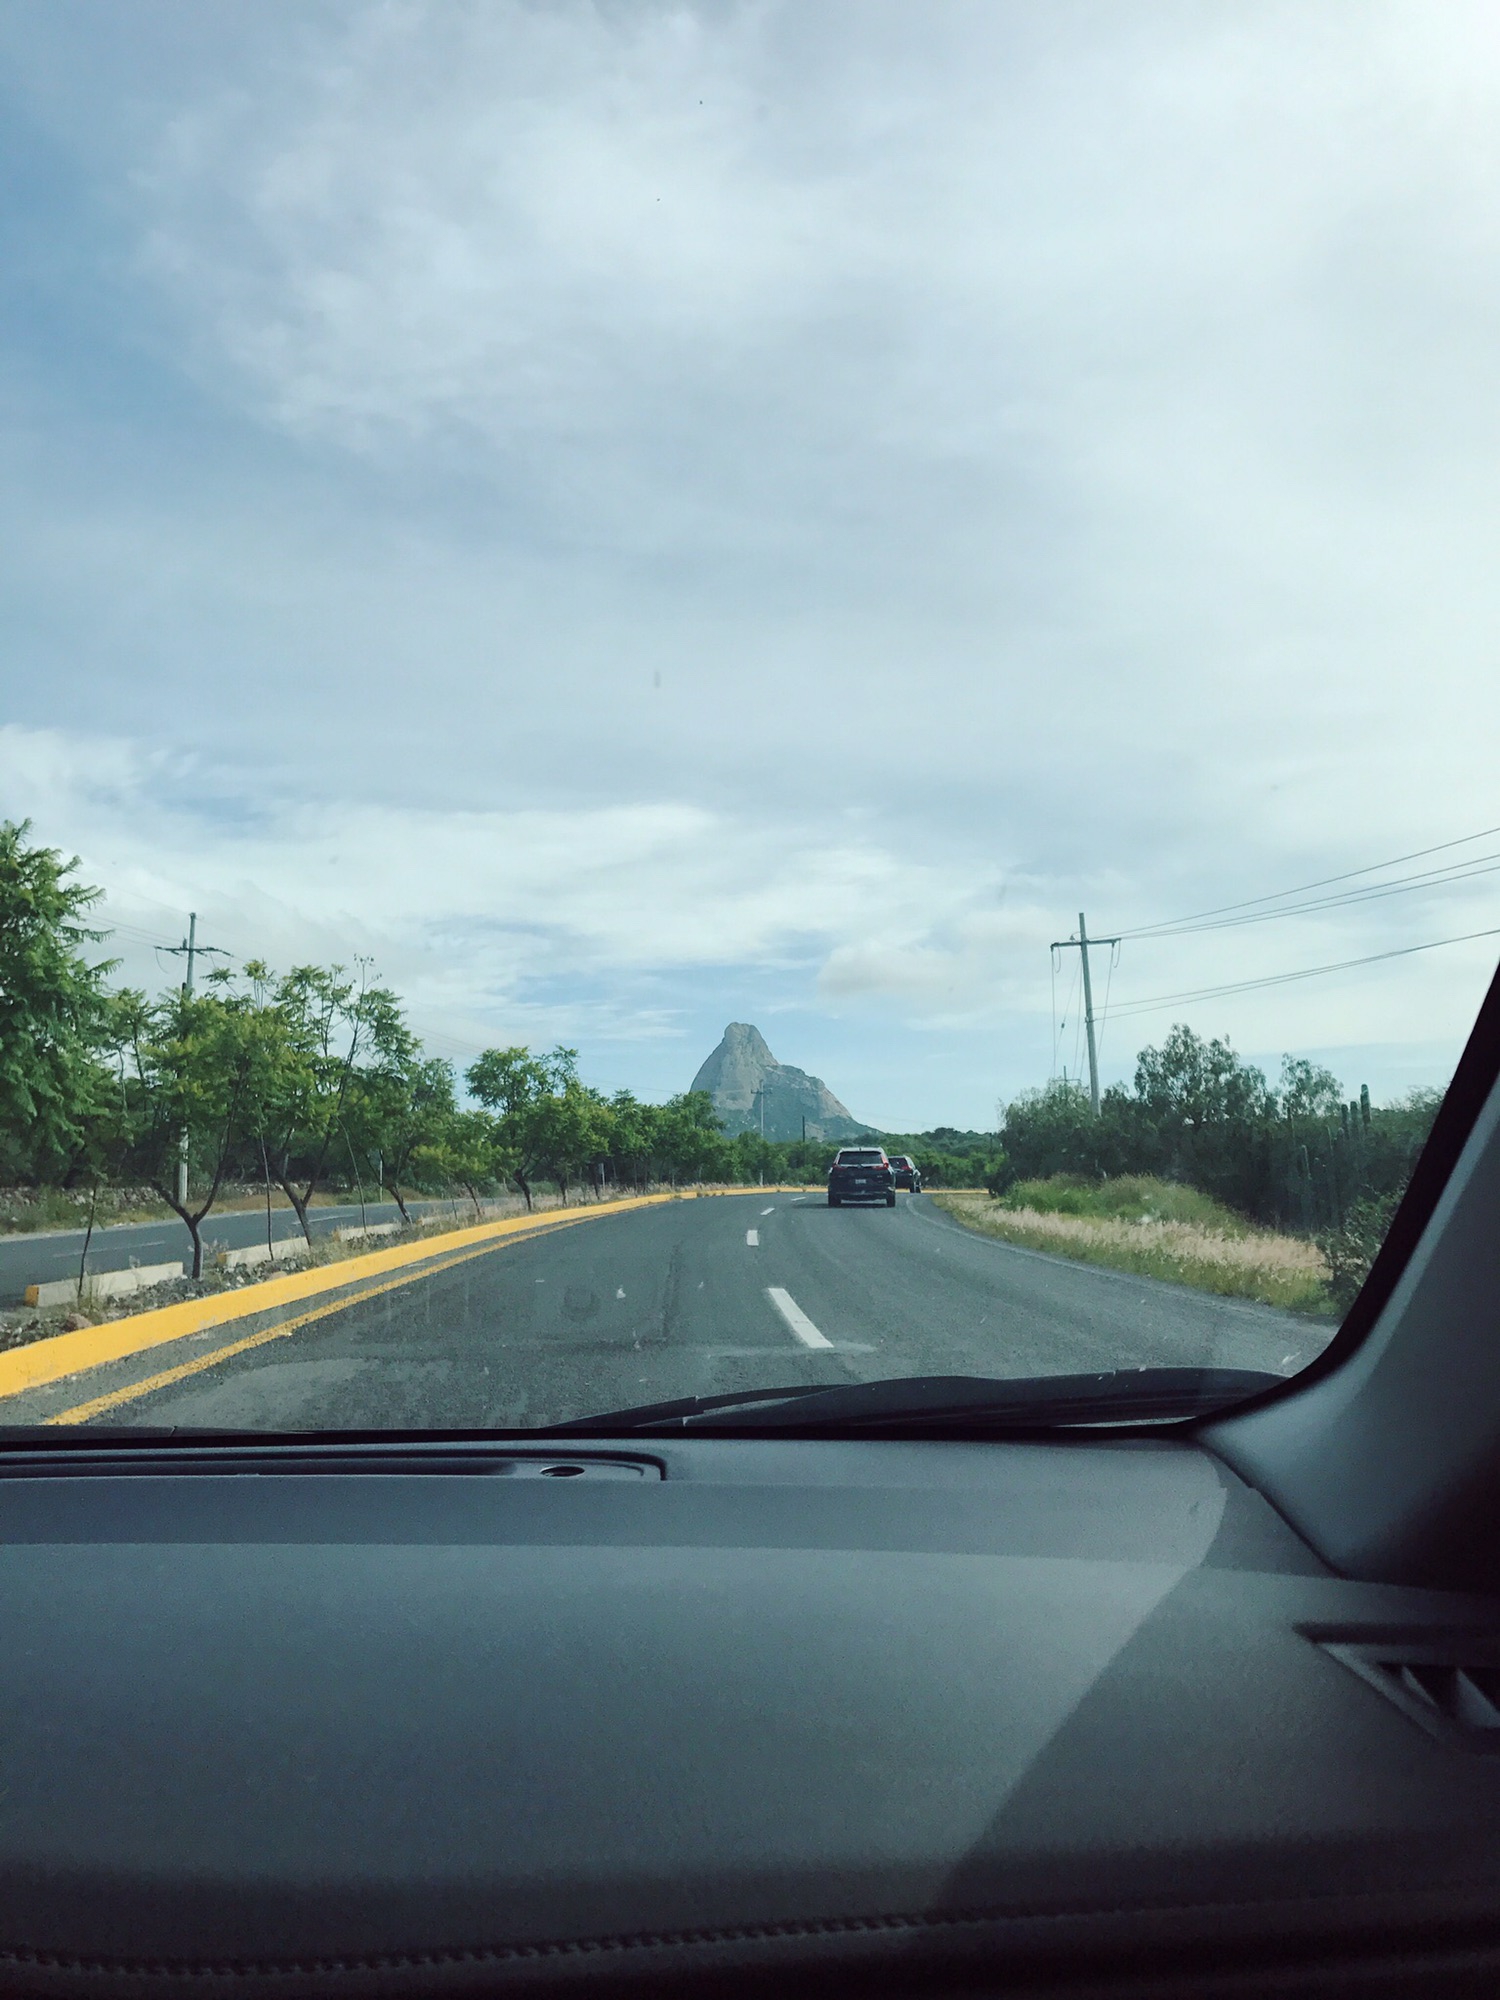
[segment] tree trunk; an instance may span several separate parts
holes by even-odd
[[[203,1242],[201,1234],[201,1217],[186,1213],[183,1218],[189,1230],[192,1242],[192,1265],[191,1276],[196,1281],[202,1279],[203,1269]]]
[[[388,1184],[392,1196],[395,1201],[405,1226],[411,1227],[411,1218],[396,1181],[392,1179]]]
[[[92,1188],[88,1222],[80,1258],[77,1298],[81,1306],[85,1287],[86,1263],[94,1226],[97,1203],[98,1183],[96,1176]]]
[[[289,1180],[278,1177],[278,1182],[293,1207],[310,1253],[312,1248],[312,1242],[308,1220],[308,1211],[311,1189],[306,1197],[300,1195]]]
[[[533,1212],[533,1200],[528,1178],[522,1171],[516,1169],[512,1176],[523,1195],[528,1213]]]

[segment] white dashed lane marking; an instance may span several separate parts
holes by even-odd
[[[753,1228],[746,1229],[746,1241],[747,1247],[758,1247],[759,1243],[759,1234],[757,1229]]]
[[[772,1213],[775,1212],[774,1205],[761,1210],[761,1213],[763,1217]]]
[[[767,1295],[795,1337],[808,1348],[830,1349],[834,1343],[827,1339],[800,1308],[785,1289],[778,1287],[767,1287]]]

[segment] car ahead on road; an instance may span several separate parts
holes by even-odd
[[[922,1183],[920,1171],[914,1159],[907,1155],[890,1156],[890,1164],[893,1172],[895,1189],[916,1193],[921,1191]]]
[[[895,1177],[891,1163],[881,1147],[841,1148],[828,1174],[828,1205],[839,1206],[846,1202],[863,1202],[883,1201],[889,1206],[895,1206]]]

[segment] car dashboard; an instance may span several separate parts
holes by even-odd
[[[21,1992],[384,1992],[580,1988],[970,1991],[1344,1991],[1361,1964],[1422,1991],[1471,1991],[1500,1966],[1500,1739],[1469,1695],[1500,1655],[1500,1604],[1336,1578],[1252,1488],[1191,1439],[983,1443],[688,1439],[594,1444],[561,1457],[530,1444],[13,1451],[0,1475],[0,1703],[6,1746],[0,1813],[0,1983]]]

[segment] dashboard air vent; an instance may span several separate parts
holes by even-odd
[[[1458,1636],[1445,1641],[1435,1635],[1418,1641],[1320,1640],[1323,1648],[1427,1730],[1442,1740],[1483,1752],[1500,1754],[1500,1633]]]

